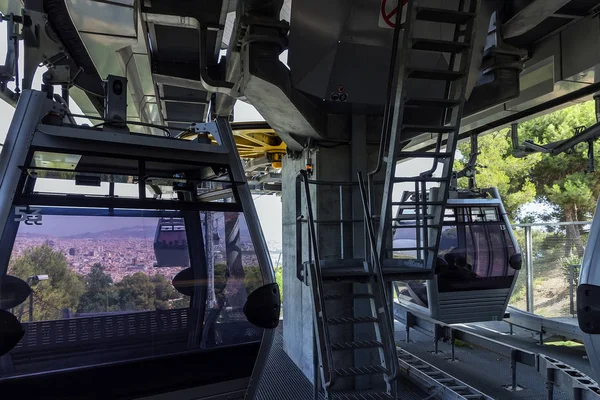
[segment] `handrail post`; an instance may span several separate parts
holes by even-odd
[[[316,299],[319,303],[319,307],[321,311],[322,328],[325,342],[330,343],[329,329],[326,322],[327,318],[325,305],[323,297],[324,293],[321,274],[320,258],[315,225],[315,221],[312,206],[308,176],[306,170],[301,170],[297,176],[297,187],[303,183],[306,201],[307,215],[307,221],[309,233],[309,249],[312,248],[312,252],[314,256],[314,269],[316,287],[312,289],[317,294]],[[329,346],[325,346],[327,366],[323,362],[323,368],[325,376],[325,387],[331,387],[335,381],[335,376],[330,369],[333,364],[333,357],[332,352]]]
[[[368,206],[368,201],[362,173],[360,170],[357,174],[363,207],[365,223],[367,230],[373,262],[368,264],[371,270],[370,272],[376,275],[377,284],[382,295],[384,303],[383,310],[385,320],[383,324],[387,324],[391,334],[387,341],[386,345],[388,349],[387,353],[391,358],[388,363],[391,371],[389,378],[390,382],[396,380],[398,376],[399,367],[394,338],[394,326],[391,317],[387,290],[385,284],[381,262],[375,246],[375,238],[371,215]]]

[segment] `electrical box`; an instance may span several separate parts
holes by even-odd
[[[123,77],[109,75],[104,83],[105,91],[104,118],[113,121],[126,121],[127,95],[127,79]]]

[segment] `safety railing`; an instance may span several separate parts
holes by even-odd
[[[385,286],[385,282],[380,258],[376,249],[376,241],[371,214],[369,208],[369,200],[362,173],[358,171],[357,175],[360,193],[363,207],[365,226],[371,251],[371,262],[367,263],[371,273],[375,273],[378,289],[386,306],[387,307],[383,307],[383,317],[389,334],[385,335],[384,345],[385,347],[386,364],[390,369],[390,373],[387,378],[390,382],[396,380],[398,376],[399,366],[394,337],[394,326],[390,310],[387,306],[393,304],[389,301],[389,297]]]
[[[302,254],[302,222],[306,222],[308,226],[310,247],[309,245],[309,263],[314,306],[315,308],[315,322],[318,330],[317,341],[319,352],[323,361],[322,368],[326,387],[331,387],[335,381],[335,376],[332,372],[333,360],[333,356],[331,348],[326,344],[330,342],[330,335],[327,323],[327,315],[324,298],[319,251],[313,208],[311,199],[308,175],[307,171],[301,170],[298,174],[296,180],[296,197],[297,227],[296,231],[297,239],[297,257],[298,262],[303,259]],[[306,221],[301,213],[302,206],[300,193],[304,191],[306,204],[307,216]]]

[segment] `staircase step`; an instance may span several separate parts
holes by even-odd
[[[330,399],[335,400],[390,400],[394,398],[385,391],[366,390],[368,391],[348,391],[340,392],[330,391]]]
[[[475,17],[475,13],[464,12],[451,10],[431,8],[427,7],[417,7],[416,12],[416,19],[423,21],[447,23],[458,24],[463,24],[471,20]]]
[[[397,154],[398,158],[446,158],[452,156],[452,153],[442,152],[400,152]]]
[[[413,201],[406,201],[404,202],[392,202],[392,206],[397,206],[406,207],[407,210],[410,207],[414,208],[418,206],[420,207],[424,205],[438,206],[445,205],[448,203],[440,202],[426,201],[425,203],[421,202],[418,203]]]
[[[328,323],[332,325],[352,324],[367,323],[374,323],[378,322],[377,317],[369,316],[363,317],[331,317],[327,319]]]
[[[335,374],[340,377],[350,377],[366,375],[384,374],[389,373],[385,367],[377,365],[372,366],[352,367],[335,369]]]
[[[415,106],[424,107],[441,107],[445,108],[452,107],[460,105],[461,101],[457,100],[429,98],[407,98],[405,101],[405,106],[409,106],[411,107]]]
[[[332,343],[331,346],[332,350],[351,350],[360,349],[379,348],[383,347],[383,343],[379,341],[373,340],[369,340],[367,341],[345,342],[336,343]]]
[[[412,48],[415,50],[419,50],[439,52],[452,53],[459,53],[464,51],[469,48],[469,43],[442,40],[438,40],[419,38],[413,39],[413,44]]]
[[[329,300],[335,300],[356,299],[373,299],[376,297],[372,294],[368,293],[355,293],[357,294],[347,295],[332,294],[326,295],[324,296],[324,300],[328,301]]]
[[[434,218],[434,215],[427,214],[425,215],[421,214],[417,216],[416,214],[404,214],[406,215],[401,215],[393,218],[390,220],[395,221],[412,221],[428,219],[430,220]]]
[[[402,125],[402,133],[451,133],[456,131],[458,129],[454,126],[449,126],[427,125]]]
[[[394,177],[393,179],[394,183],[416,182],[424,182],[429,183],[442,182],[446,182],[447,178],[441,177],[426,177],[428,178],[422,177]]]
[[[465,76],[464,72],[434,69],[418,69],[410,69],[408,73],[408,78],[422,79],[435,80],[452,81],[457,80]]]

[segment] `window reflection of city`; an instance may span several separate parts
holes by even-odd
[[[64,254],[72,270],[79,274],[85,275],[89,273],[93,265],[99,263],[105,268],[105,273],[111,276],[114,282],[118,282],[128,275],[132,275],[139,271],[149,275],[159,273],[168,279],[172,279],[181,269],[181,267],[155,267],[156,261],[152,240],[136,238],[94,239],[46,238],[16,237],[12,255],[13,259],[22,256],[26,250],[46,244],[54,250]],[[240,244],[242,252],[242,261],[244,266],[257,266],[258,262],[251,242],[244,242]],[[224,240],[213,246],[214,264],[225,264],[227,260]]]

